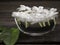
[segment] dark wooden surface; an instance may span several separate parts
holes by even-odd
[[[7,1],[9,2],[0,2],[0,26],[10,26],[8,27],[12,26],[12,27],[16,26],[14,20],[11,15],[13,11],[15,11],[17,7],[20,7],[18,6],[22,4],[30,6],[36,5],[37,6],[42,5],[46,7],[53,7],[57,8],[60,13],[60,1],[9,1],[11,2]],[[24,43],[49,43],[60,42],[60,14],[59,14],[56,27],[55,30],[55,31],[49,33],[42,36],[36,37],[29,36],[22,33],[21,32],[18,40],[16,44]],[[31,44],[29,44],[29,45],[30,45]]]

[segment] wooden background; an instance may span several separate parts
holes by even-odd
[[[46,7],[54,7],[57,8],[59,12],[60,12],[60,1],[37,1],[37,0],[34,1],[31,0],[31,1],[2,1],[0,2],[0,26],[9,26],[10,27],[13,27],[16,26],[14,20],[11,15],[13,11],[15,11],[17,7],[19,7],[19,5],[23,4],[28,6],[34,6],[35,4],[37,6],[41,5]],[[20,34],[18,41],[16,42],[16,45],[18,45],[21,44],[24,45],[24,44],[21,43],[57,43],[58,42],[59,43],[60,42],[60,13],[59,13],[59,15],[58,15],[57,24],[55,29],[55,31],[51,32],[42,36],[39,36],[39,37],[32,37],[32,36],[29,36],[22,33]],[[2,45],[2,43],[0,43]],[[27,44],[28,45],[28,44]],[[30,44],[29,44],[30,45]],[[42,44],[41,44],[42,45]],[[48,44],[47,44],[48,45]],[[54,45],[55,45],[55,44]]]

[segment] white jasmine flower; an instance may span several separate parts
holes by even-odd
[[[33,12],[37,13],[39,10],[39,8],[35,6],[33,6],[32,9]]]
[[[19,11],[26,10],[26,6],[22,5],[19,5],[21,6],[17,8],[18,10]]]
[[[42,6],[37,7],[39,8],[39,12],[43,12],[43,8],[45,7]]]
[[[23,22],[28,21],[26,22],[31,22],[31,24],[37,23],[42,21],[46,21],[52,19],[54,19],[57,15],[58,13],[56,8],[51,8],[50,10],[46,9],[45,10],[43,6],[36,7],[38,6],[33,6],[32,8],[24,5],[20,5],[20,7],[16,9],[18,9],[18,12],[13,12],[12,15],[13,17],[17,18],[21,21]]]
[[[14,17],[19,17],[19,12],[13,12],[12,15]]]
[[[55,8],[51,8],[50,11],[54,11],[54,12],[58,10]]]
[[[41,9],[45,8],[42,6],[37,7],[40,9]]]

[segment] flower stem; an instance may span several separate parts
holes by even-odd
[[[50,23],[48,19],[48,24],[50,27]]]
[[[56,24],[56,21],[54,17],[54,24]]]
[[[42,27],[44,26],[40,23],[42,22],[39,22],[40,27]]]
[[[25,24],[25,28],[29,27],[28,26],[28,22],[26,20]]]
[[[44,21],[43,24],[44,28],[46,26]]]

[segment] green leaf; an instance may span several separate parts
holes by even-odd
[[[19,30],[16,28],[12,28],[8,30],[6,30],[3,34],[3,40],[6,45],[14,45],[16,42],[19,36]]]
[[[6,30],[6,28],[1,26],[0,27],[0,40],[2,40],[5,34],[4,33]]]

